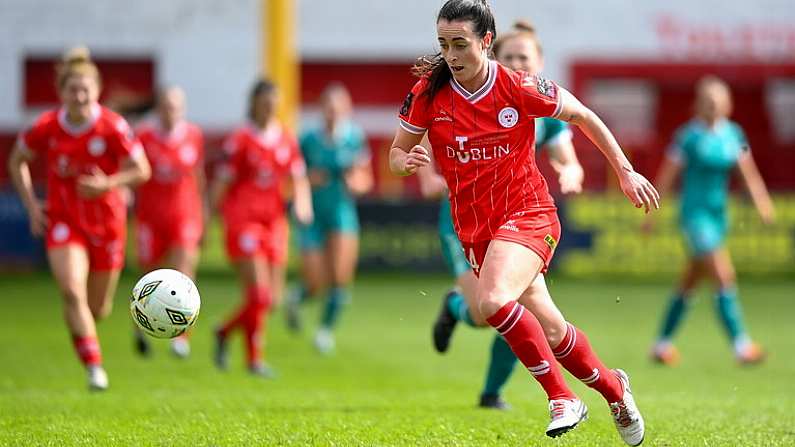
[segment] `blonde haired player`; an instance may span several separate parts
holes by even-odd
[[[34,235],[45,237],[48,261],[64,302],[64,316],[77,354],[87,369],[89,388],[102,391],[108,387],[108,377],[102,366],[102,357],[96,331],[96,322],[109,314],[123,261],[126,232],[126,204],[121,188],[140,184],[150,177],[150,168],[140,144],[135,138],[125,120],[99,104],[100,75],[86,48],[76,48],[67,52],[56,69],[60,107],[43,113],[30,128],[21,133],[9,159],[9,173],[29,215],[31,231]],[[35,195],[28,165],[36,158],[42,158],[47,166],[47,205],[41,205]]]

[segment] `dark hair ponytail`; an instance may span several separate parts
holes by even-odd
[[[492,38],[496,40],[496,30],[495,19],[487,0],[447,0],[437,15],[437,23],[443,19],[449,21],[472,21],[474,33],[483,39],[488,32],[492,32]],[[412,73],[419,78],[427,76],[429,85],[423,94],[428,96],[431,101],[443,86],[448,83],[452,76],[450,69],[440,53],[430,56],[424,56],[418,59],[412,69]]]

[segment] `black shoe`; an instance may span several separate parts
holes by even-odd
[[[143,357],[149,357],[152,353],[148,340],[146,340],[145,335],[141,331],[137,330],[134,333],[134,344],[136,352]]]
[[[228,355],[227,342],[226,337],[221,334],[219,329],[214,332],[214,356],[213,360],[217,368],[224,371],[228,369]]]
[[[434,348],[440,353],[444,353],[448,350],[452,334],[457,322],[457,321],[451,312],[450,312],[448,304],[450,300],[457,292],[454,290],[450,290],[443,298],[442,305],[436,320],[433,325],[433,338]]]
[[[510,410],[511,406],[498,395],[490,394],[485,394],[480,397],[479,407],[483,408],[499,410]]]

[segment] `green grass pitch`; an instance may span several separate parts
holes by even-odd
[[[43,274],[0,277],[0,446],[143,445],[168,446],[282,445],[597,446],[621,445],[605,404],[596,393],[567,377],[590,408],[590,419],[559,440],[543,436],[548,417],[543,394],[527,372],[518,368],[504,395],[514,407],[509,413],[475,409],[492,332],[459,327],[448,355],[435,355],[430,344],[430,325],[448,280],[440,276],[363,275],[356,285],[354,301],[340,327],[336,356],[319,357],[311,346],[311,324],[300,337],[287,333],[280,310],[270,318],[268,357],[280,376],[270,381],[250,377],[244,372],[240,339],[233,339],[232,370],[218,373],[210,363],[211,329],[238,302],[238,289],[231,275],[199,276],[203,307],[194,335],[192,358],[182,362],[170,356],[165,342],[155,342],[154,357],[144,360],[132,353],[126,296],[136,277],[127,274],[122,279],[113,316],[100,324],[100,336],[112,387],[105,393],[88,393],[83,372],[73,354],[61,316],[61,305],[50,277]],[[768,362],[760,367],[743,368],[736,366],[713,313],[711,299],[705,289],[678,339],[684,362],[673,370],[649,364],[646,354],[671,283],[620,282],[552,278],[550,288],[567,317],[585,331],[606,363],[629,371],[640,408],[647,419],[647,446],[795,446],[795,355],[793,280],[745,280],[740,289],[752,334],[772,353]],[[306,323],[317,322],[318,304],[306,308]]]

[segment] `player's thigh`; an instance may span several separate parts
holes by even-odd
[[[72,304],[76,301],[80,301],[84,302],[87,298],[87,281],[89,273],[89,256],[86,247],[80,244],[74,243],[48,248],[47,253],[48,260],[53,276],[60,291],[67,303]]]
[[[330,282],[336,285],[343,285],[348,284],[352,281],[355,271],[358,255],[359,242],[358,233],[348,232],[333,232],[328,236],[327,253],[329,257],[331,273]]]
[[[239,279],[244,286],[270,286],[270,270],[269,265],[265,257],[260,255],[254,255],[256,256],[240,257],[236,259],[235,264]]]
[[[88,278],[87,287],[89,308],[96,319],[107,317],[112,310],[113,300],[117,287],[120,274],[120,270],[114,269],[115,270],[95,271],[90,271]]]
[[[301,272],[303,281],[309,295],[314,295],[325,286],[328,274],[325,250],[320,248],[315,248],[310,250],[303,250],[301,253]]]
[[[544,275],[540,273],[525,291],[519,299],[519,302],[535,316],[543,328],[546,337],[550,345],[554,348],[561,342],[566,333],[566,321],[562,313],[556,305],[553,300],[546,285]]]
[[[531,284],[544,266],[544,262],[538,254],[529,248],[514,242],[499,240],[493,240],[489,245],[481,265],[477,293],[481,311],[488,316],[492,315],[508,302],[517,300]]]

